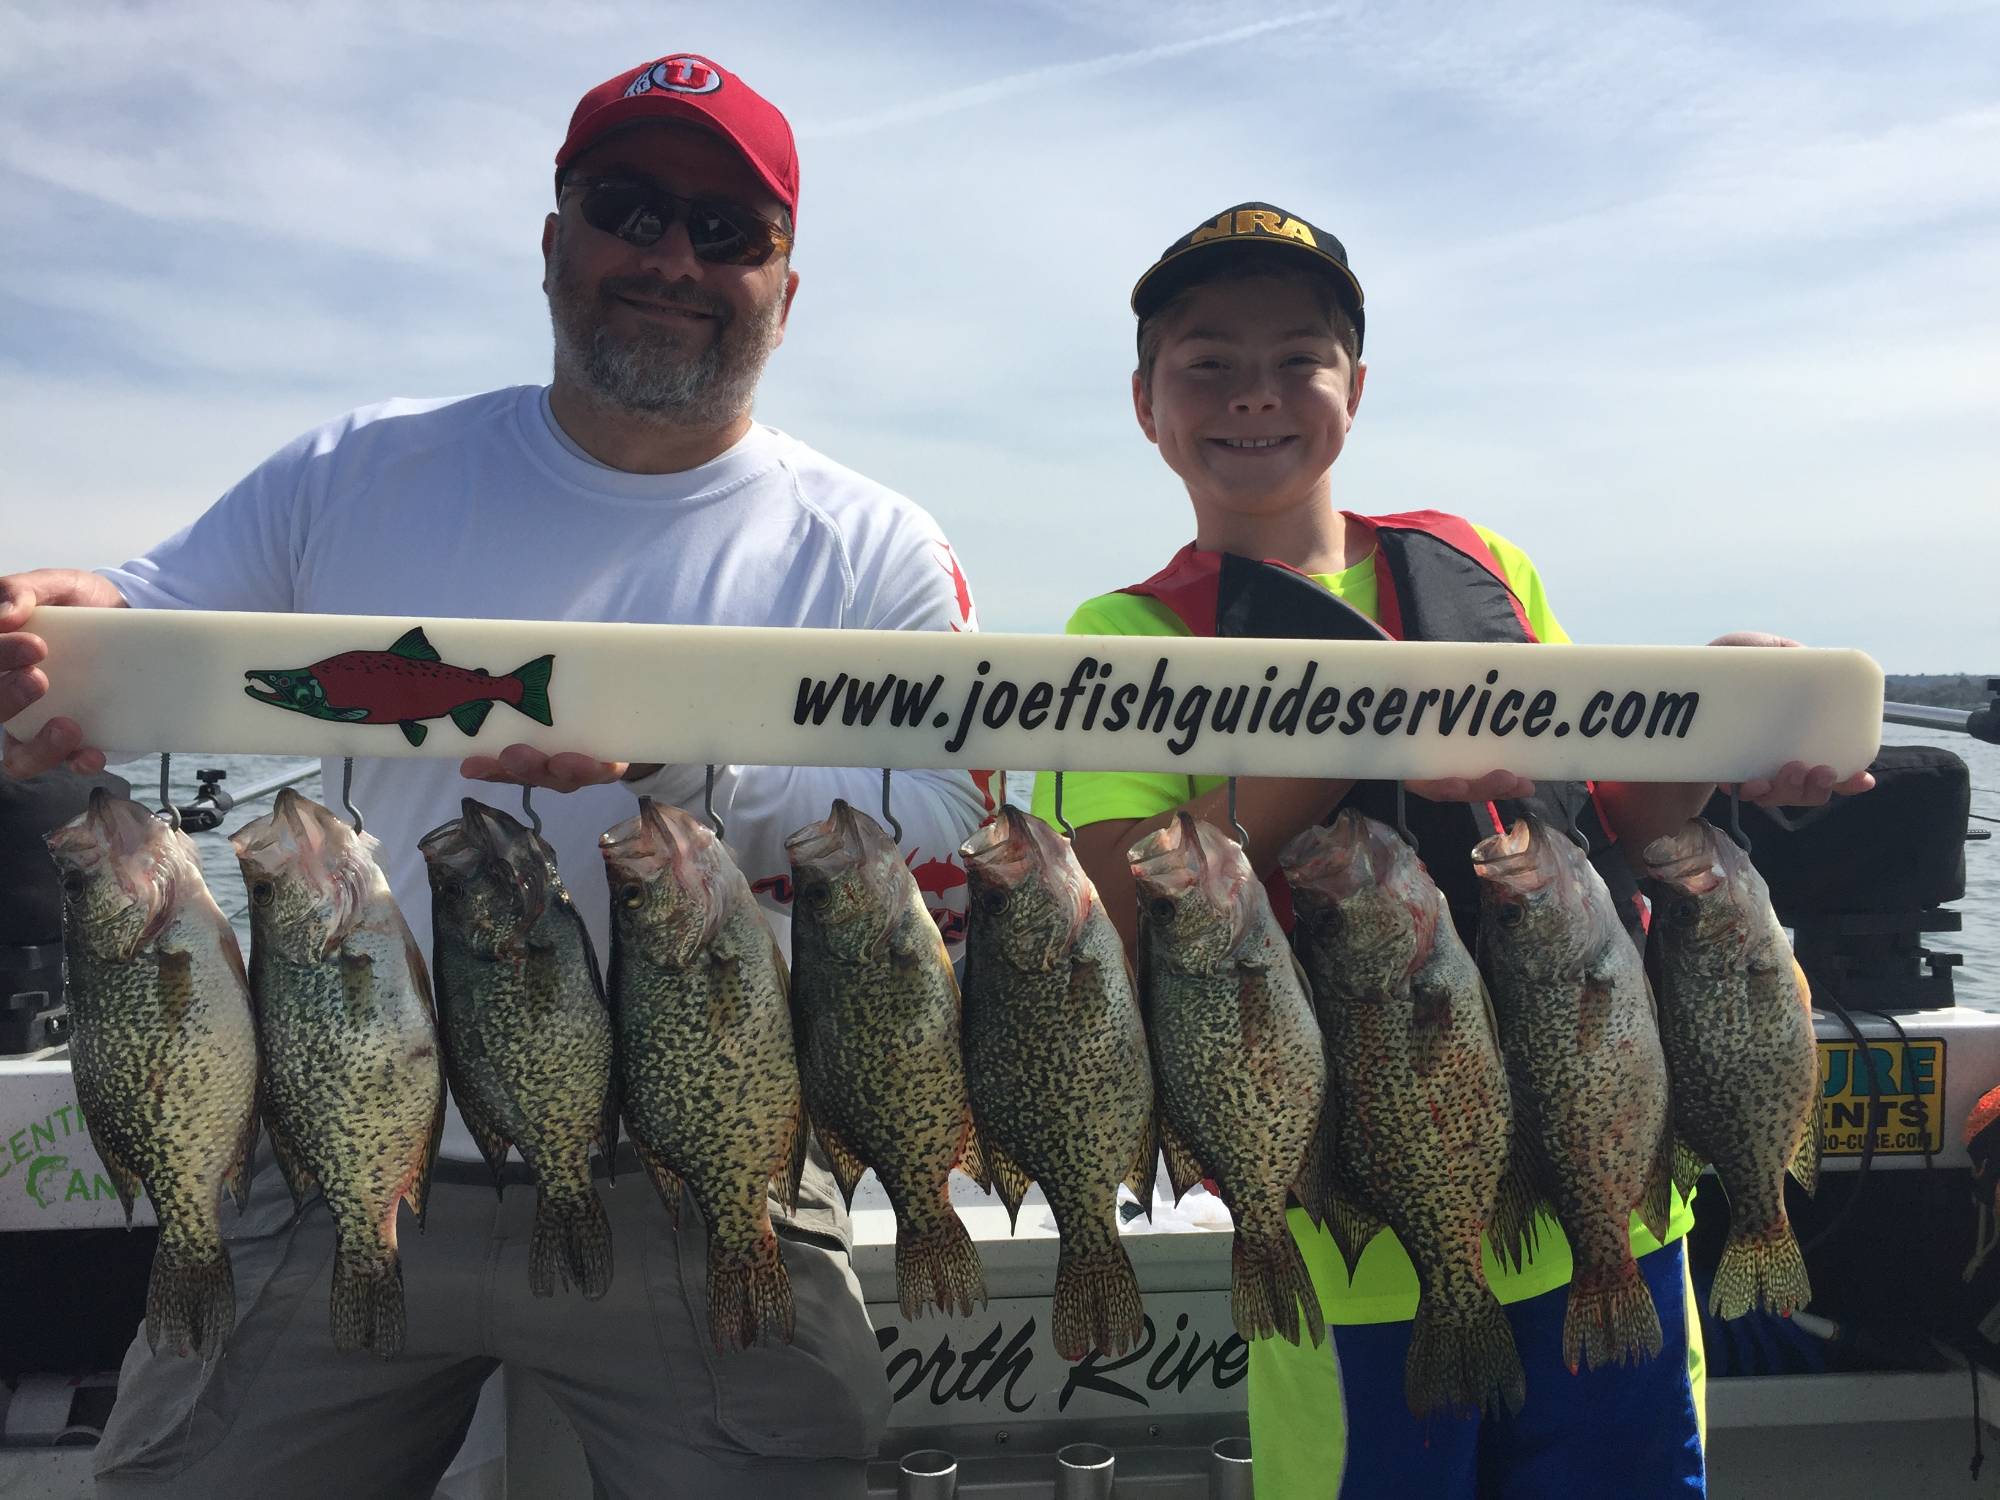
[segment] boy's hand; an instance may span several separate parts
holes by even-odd
[[[96,574],[66,569],[43,569],[0,577],[0,724],[4,724],[47,694],[48,680],[40,665],[48,655],[46,642],[22,629],[31,613],[39,606],[123,607],[127,602],[116,586]],[[83,744],[81,730],[74,721],[60,717],[49,720],[36,735],[24,741],[0,730],[0,770],[23,779],[66,765],[84,774],[102,771],[106,760],[101,750]]]
[[[1823,805],[1836,795],[1855,795],[1873,788],[1876,779],[1866,769],[1837,782],[1832,768],[1824,765],[1810,766],[1793,760],[1771,776],[1738,783],[1736,790],[1741,801],[1764,807],[1806,807]],[[1766,632],[1734,631],[1715,638],[1709,645],[1790,648],[1802,646],[1802,642]],[[1725,782],[1720,789],[1730,790]]]
[[[573,791],[585,786],[604,784],[622,779],[627,771],[627,762],[600,762],[579,753],[562,751],[550,756],[518,742],[503,749],[496,756],[467,756],[461,763],[460,774],[467,779],[518,785],[560,792]]]

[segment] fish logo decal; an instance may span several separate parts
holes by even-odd
[[[317,718],[342,722],[397,725],[412,746],[421,746],[428,732],[426,720],[448,717],[467,737],[477,734],[494,701],[505,703],[540,724],[552,725],[549,688],[554,656],[543,655],[498,678],[481,668],[467,668],[444,663],[419,626],[408,631],[386,651],[347,651],[301,668],[246,671],[246,694],[257,701]]]

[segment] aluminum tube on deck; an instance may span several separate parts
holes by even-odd
[[[1885,701],[1883,714],[1884,722],[1928,729],[1936,729],[1969,734],[1969,722],[1972,716],[1969,710]]]
[[[957,1488],[958,1465],[955,1456],[941,1450],[918,1450],[905,1456],[901,1462],[898,1487],[898,1500],[954,1500]]]
[[[1253,1500],[1252,1463],[1250,1444],[1248,1438],[1232,1437],[1218,1441],[1211,1446],[1208,1464],[1208,1500]]]
[[[1056,1500],[1110,1500],[1113,1494],[1115,1479],[1115,1455],[1108,1449],[1098,1444],[1083,1442],[1066,1445],[1057,1452]]]

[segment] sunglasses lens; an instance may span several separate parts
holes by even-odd
[[[716,264],[755,266],[767,260],[776,248],[771,231],[753,216],[733,213],[721,205],[703,201],[683,201],[647,183],[598,182],[588,187],[581,196],[581,216],[593,227],[643,249],[660,241],[677,217],[684,219],[694,254],[703,261]]]

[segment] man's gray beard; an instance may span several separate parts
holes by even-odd
[[[761,373],[777,341],[783,303],[781,296],[742,316],[720,299],[689,284],[671,288],[671,296],[715,315],[720,321],[715,338],[697,354],[687,355],[683,337],[670,329],[645,328],[626,336],[615,335],[605,320],[611,300],[607,286],[593,291],[572,285],[559,239],[549,294],[556,374],[585,396],[604,406],[663,425],[701,429],[721,428],[749,411]],[[668,285],[653,280],[645,288],[648,295],[659,295]]]

